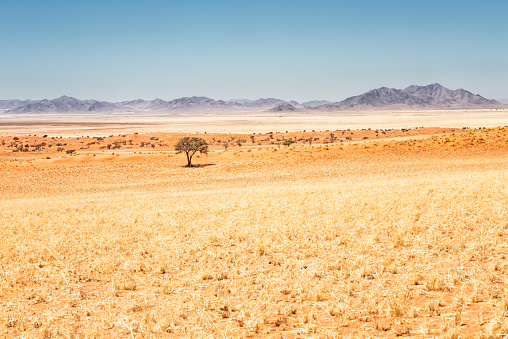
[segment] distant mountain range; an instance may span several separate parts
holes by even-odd
[[[114,103],[110,102],[93,100],[80,100],[72,97],[64,96],[51,100],[0,100],[0,108],[7,113],[63,113],[84,112],[107,113],[132,112],[171,113],[175,114],[193,113],[247,111],[257,110],[277,112],[302,111],[330,111],[353,110],[386,109],[436,109],[485,108],[504,107],[504,104],[494,100],[490,100],[462,89],[450,90],[437,83],[425,86],[412,85],[404,89],[398,89],[383,87],[366,92],[360,95],[351,97],[339,102],[332,103],[324,100],[317,100],[300,103],[273,98],[262,98],[255,100],[244,99],[218,100],[205,97],[184,97],[168,101],[160,99],[148,100],[141,99]]]
[[[58,113],[75,112],[105,111],[116,109],[115,104],[103,101],[89,100],[78,100],[78,99],[66,96],[62,96],[58,98],[51,100],[31,101],[25,104],[22,104],[9,110],[8,112],[19,113],[50,113],[54,112]]]
[[[312,101],[303,102],[301,105],[305,107],[317,107],[325,105],[331,104],[333,103],[325,100],[314,100]]]
[[[437,83],[425,86],[420,86],[412,85],[403,90],[384,87],[372,90],[357,96],[350,97],[340,102],[317,107],[320,109],[335,110],[361,109],[390,108],[421,108],[434,109],[439,108],[444,109],[492,107],[503,105],[495,100],[490,100],[462,89],[451,90]]]
[[[29,100],[0,100],[0,109],[10,109],[25,105],[29,104],[33,101]]]

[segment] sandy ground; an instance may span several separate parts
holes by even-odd
[[[208,155],[195,155],[196,168],[185,168],[185,155],[172,153],[174,140],[181,135],[130,135],[102,138],[0,137],[0,293],[0,338],[398,338],[504,338],[508,332],[508,301],[507,276],[508,230],[506,202],[508,197],[508,128],[472,130],[423,129],[404,131],[367,131],[333,132],[341,141],[324,144],[331,133],[315,132],[312,145],[302,140],[288,147],[271,144],[304,133],[256,134],[241,147],[234,144],[227,151],[215,141]],[[206,133],[210,141],[241,136]],[[39,151],[30,145],[41,144]]]
[[[247,112],[216,114],[184,114],[176,116],[161,115],[157,116],[151,115],[118,114],[110,115],[88,115],[84,114],[64,115],[39,114],[25,115],[11,115],[0,112],[0,136],[12,135],[45,134],[52,136],[103,136],[130,133],[152,133],[156,132],[173,133],[204,133],[257,133],[314,130],[361,129],[394,129],[424,127],[442,127],[461,128],[496,127],[508,125],[508,110],[492,110],[454,110],[414,111],[389,111],[308,113],[285,113]]]
[[[430,111],[422,112],[350,112],[315,116],[263,113],[151,117],[127,116],[0,116],[0,239],[0,338],[220,338],[376,338],[380,337],[503,338],[508,334],[507,196],[508,128],[469,130],[462,127],[508,126],[508,111]],[[192,132],[210,142],[210,154],[194,156],[195,169],[186,168],[184,155],[174,153],[174,142]],[[280,146],[287,139],[297,140],[291,147]]]

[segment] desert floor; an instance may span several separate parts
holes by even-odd
[[[102,136],[122,134],[163,132],[168,133],[258,133],[312,130],[318,131],[348,129],[358,130],[365,129],[397,129],[423,127],[445,127],[456,128],[469,127],[474,128],[508,126],[508,109],[479,109],[477,110],[440,110],[410,111],[352,111],[299,113],[291,112],[273,112],[259,111],[199,114],[161,115],[148,115],[132,113],[102,115],[84,114],[66,115],[50,114],[25,114],[13,115],[0,112],[0,136],[37,134],[55,136]]]
[[[337,130],[317,132],[237,134],[195,133],[212,144],[209,154],[194,156],[195,168],[186,168],[184,155],[174,153],[173,143],[186,133],[121,134],[103,137],[54,137],[48,130],[0,137],[0,338],[147,338],[170,337],[209,338],[336,338],[381,337],[504,338],[508,333],[508,203],[508,128],[474,129],[445,128]],[[289,147],[280,145],[287,139],[298,140]]]

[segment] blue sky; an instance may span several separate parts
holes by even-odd
[[[217,99],[273,97],[302,101],[316,99],[336,101],[382,86],[402,88],[412,84],[424,85],[437,82],[452,89],[461,88],[495,99],[508,98],[508,1],[429,0],[289,1],[170,1],[106,1],[53,1],[3,0],[0,5],[0,99],[31,99],[54,98],[64,94],[76,97],[115,101],[139,98],[150,99],[156,98],[169,99],[185,96],[207,96]]]

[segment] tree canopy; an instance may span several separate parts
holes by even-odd
[[[206,154],[208,151],[208,143],[204,139],[196,137],[184,137],[179,140],[175,146],[175,150],[179,153],[185,153],[187,158],[187,163],[186,167],[192,167],[192,157],[198,152]]]

